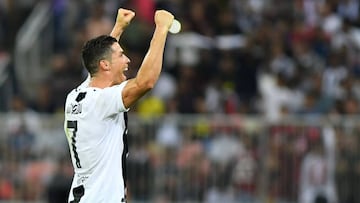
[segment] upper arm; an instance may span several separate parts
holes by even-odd
[[[123,89],[122,94],[122,98],[125,108],[129,108],[147,92],[152,88],[150,87],[141,86],[136,80],[136,78],[135,78],[128,80],[128,82],[127,83]]]

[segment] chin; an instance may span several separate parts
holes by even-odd
[[[125,74],[123,72],[122,77],[122,81],[120,82],[122,82],[126,80],[127,80],[127,78]]]
[[[124,74],[122,77],[122,81],[120,82],[123,82],[127,80],[127,78]]]

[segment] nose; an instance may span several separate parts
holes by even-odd
[[[126,56],[126,60],[128,64],[129,63],[131,62],[129,58]]]

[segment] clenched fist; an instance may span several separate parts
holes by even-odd
[[[125,28],[130,22],[134,17],[135,16],[135,12],[123,8],[119,8],[118,11],[117,17],[116,19],[116,23],[123,28]]]
[[[174,17],[170,12],[163,10],[159,10],[157,11],[156,11],[154,19],[155,21],[156,26],[163,27],[167,27],[165,28],[169,29],[174,19]]]

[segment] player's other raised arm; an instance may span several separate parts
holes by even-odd
[[[135,16],[135,12],[132,11],[127,9],[121,8],[119,8],[118,11],[116,21],[114,26],[110,34],[110,36],[114,37],[115,38],[119,41],[120,37],[124,30],[134,17]]]
[[[135,78],[129,80],[123,90],[122,95],[123,101],[126,108],[130,107],[133,104],[142,96],[147,92],[152,89],[157,81],[162,68],[163,60],[163,56],[166,39],[168,31],[173,21],[174,17],[172,14],[164,10],[159,10],[155,12],[154,22],[155,20],[155,30],[152,37],[148,51],[145,56],[140,68]]]

